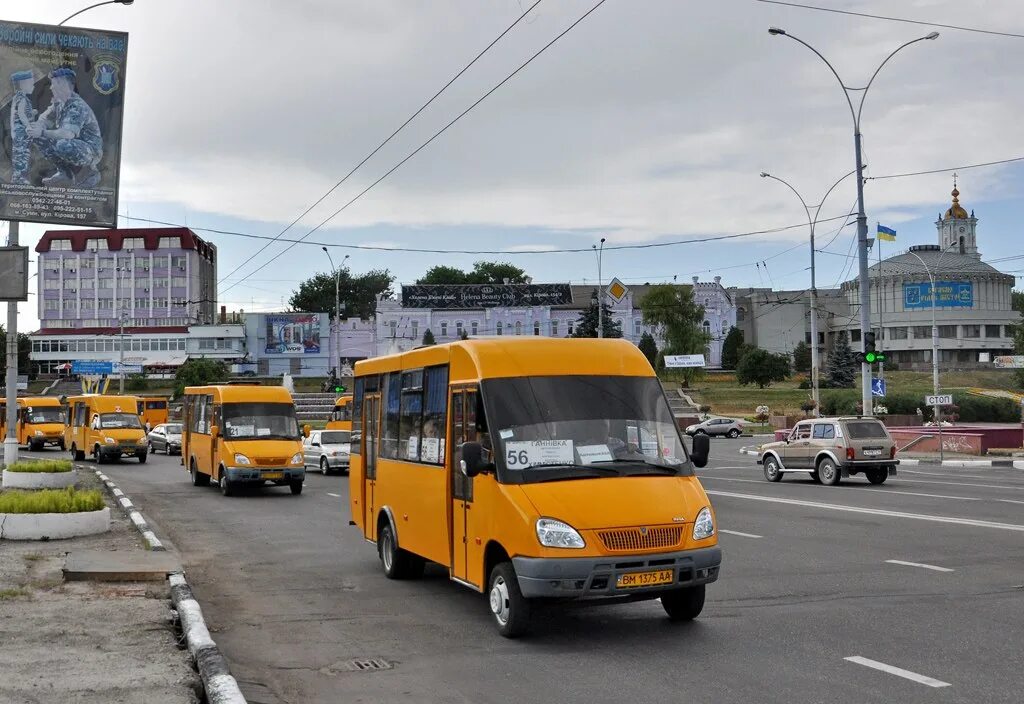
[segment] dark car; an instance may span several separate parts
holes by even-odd
[[[153,428],[148,435],[148,446],[151,453],[162,451],[169,455],[181,453],[182,433],[182,425],[179,423],[167,423],[160,424]]]

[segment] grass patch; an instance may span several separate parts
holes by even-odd
[[[6,467],[6,471],[18,473],[64,473],[72,471],[73,466],[70,460],[63,459],[59,460],[27,461],[16,462]]]
[[[30,553],[22,556],[23,560],[30,563],[40,561],[46,557],[41,553]]]
[[[66,489],[31,491],[7,491],[0,493],[0,513],[23,514],[48,513],[71,513],[96,511],[106,507],[100,490],[90,490],[80,491],[70,487]]]
[[[0,589],[0,601],[26,597],[29,595],[29,591],[21,586],[17,588],[12,588]]]

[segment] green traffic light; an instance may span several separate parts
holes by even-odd
[[[867,352],[865,355],[865,359],[869,364],[877,362],[877,354],[873,352]]]

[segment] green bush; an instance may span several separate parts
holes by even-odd
[[[954,395],[954,402],[959,408],[959,421],[964,422],[992,422],[1009,423],[1021,421],[1021,413],[1016,403],[1010,399],[968,395]]]
[[[26,514],[35,513],[71,513],[97,511],[105,507],[105,503],[102,494],[97,490],[78,491],[72,487],[59,490],[21,491],[7,491],[0,493],[0,513]]]
[[[968,395],[954,394],[954,403],[958,408],[959,421],[972,423],[987,422],[1011,423],[1020,421],[1021,413],[1016,403],[1010,399]],[[829,416],[854,415],[859,413],[860,393],[855,390],[830,392],[822,395],[821,406],[822,415]],[[904,394],[888,396],[875,400],[876,404],[884,405],[888,411],[888,415],[915,415],[919,407],[924,413],[923,419],[927,421],[932,419],[932,408],[924,405],[924,398]]]
[[[72,471],[72,462],[69,460],[47,460],[43,461],[19,461],[5,468],[9,472],[26,473],[63,473]]]

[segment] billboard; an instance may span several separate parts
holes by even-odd
[[[408,308],[445,309],[542,306],[563,305],[573,303],[569,284],[481,284],[479,285],[411,285],[402,287],[402,306]]]
[[[265,353],[286,355],[319,354],[321,350],[320,339],[322,313],[288,313],[286,314],[270,314],[265,316],[266,336]]]
[[[935,298],[935,306],[942,308],[973,308],[973,284],[969,282],[959,282],[937,281],[935,285],[935,296],[932,295],[932,287],[930,283],[912,283],[904,284],[904,309],[909,310],[931,308]]]
[[[116,227],[127,44],[126,33],[14,22],[0,21],[0,219],[96,227]]]

